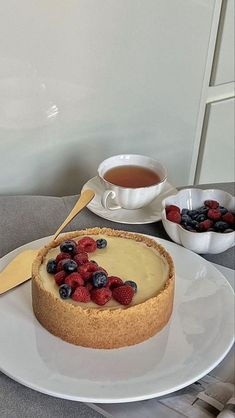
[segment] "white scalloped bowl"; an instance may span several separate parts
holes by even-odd
[[[190,250],[200,254],[217,254],[225,251],[235,245],[235,231],[227,233],[221,233],[212,231],[206,232],[191,232],[185,229],[180,225],[166,219],[165,207],[172,204],[178,206],[180,209],[187,208],[191,210],[196,209],[203,205],[205,200],[209,200],[209,199],[218,201],[220,205],[225,207],[229,210],[234,210],[235,206],[235,198],[228,193],[221,190],[211,189],[207,190],[189,188],[179,191],[177,194],[169,196],[162,201],[163,210],[162,211],[162,223],[167,233],[173,241],[181,245]]]

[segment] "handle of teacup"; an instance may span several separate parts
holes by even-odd
[[[101,198],[101,202],[103,207],[106,209],[110,210],[114,210],[121,209],[121,206],[117,205],[113,205],[115,204],[111,203],[111,200],[114,200],[116,197],[116,193],[112,190],[105,190]]]

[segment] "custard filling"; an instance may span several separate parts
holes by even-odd
[[[88,254],[90,259],[95,261],[108,272],[109,276],[115,276],[120,277],[123,281],[132,280],[137,283],[137,292],[134,296],[132,301],[129,307],[143,302],[156,295],[163,289],[168,275],[168,265],[165,259],[153,248],[141,242],[137,242],[131,239],[102,235],[88,235],[96,240],[102,238],[107,239],[107,247],[103,249],[97,249],[93,252]],[[48,252],[44,259],[39,271],[42,283],[45,289],[60,299],[59,288],[54,279],[54,275],[47,273],[46,269],[47,261],[56,257],[60,251],[59,246]],[[88,308],[97,308],[101,309],[114,308],[122,308],[124,307],[112,298],[109,302],[103,306],[99,306],[92,301],[87,303],[75,302],[71,298],[64,300],[64,302]],[[77,241],[83,237],[80,237],[74,241]]]

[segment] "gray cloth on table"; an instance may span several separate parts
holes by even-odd
[[[0,257],[19,246],[37,239],[53,234],[64,220],[78,199],[78,196],[55,197],[35,196],[0,196],[0,235],[1,239],[0,250]],[[131,230],[129,231],[144,233],[170,240],[163,227],[161,221],[150,224],[135,225],[123,224],[109,221],[99,217],[85,208],[70,224],[66,230],[68,231],[78,229],[93,227],[93,226],[104,227],[104,226],[118,229]],[[235,265],[234,256],[234,247],[222,253],[215,255],[203,255],[204,258],[208,260],[233,269]],[[215,188],[225,190],[234,195],[234,183],[226,183],[228,184],[205,185],[197,187],[204,188]]]

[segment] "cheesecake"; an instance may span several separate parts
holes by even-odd
[[[175,274],[173,261],[166,249],[151,238],[138,234],[106,228],[92,228],[64,234],[57,239],[40,250],[33,264],[32,271],[32,302],[34,314],[43,327],[56,336],[70,343],[86,347],[109,349],[137,344],[151,337],[161,330],[168,323],[173,307]]]

